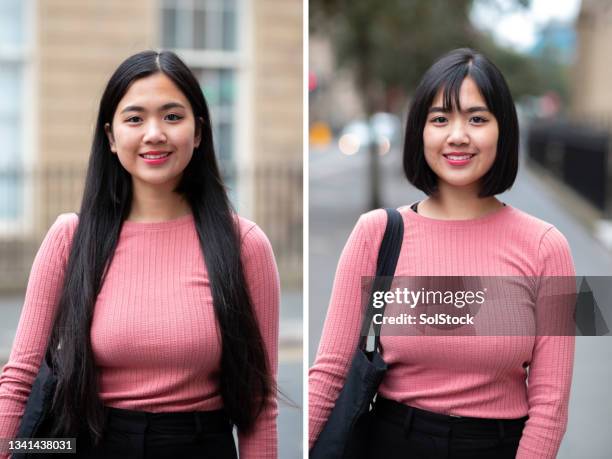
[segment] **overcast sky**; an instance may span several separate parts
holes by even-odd
[[[581,0],[532,0],[530,9],[519,12],[507,12],[500,15],[498,11],[486,6],[492,2],[485,0],[480,0],[473,12],[472,19],[478,27],[491,31],[496,40],[501,44],[512,47],[519,51],[525,51],[532,47],[535,42],[538,27],[552,19],[574,21],[578,14]]]

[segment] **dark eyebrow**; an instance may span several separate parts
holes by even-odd
[[[471,113],[478,112],[482,111],[489,112],[488,108],[484,106],[476,106],[466,109],[468,110],[463,110],[464,113]],[[443,107],[437,106],[436,106],[429,108],[428,113],[440,112],[445,113],[447,113],[451,110],[445,110]]]
[[[163,111],[174,108],[181,108],[185,109],[186,107],[183,105],[177,102],[170,102],[161,106],[159,111]],[[145,111],[144,107],[135,105],[128,105],[120,112],[123,113],[131,111],[139,112],[143,112]]]
[[[467,109],[466,112],[469,113],[479,112],[481,111],[488,112],[489,110],[487,107],[483,106],[475,106]]]

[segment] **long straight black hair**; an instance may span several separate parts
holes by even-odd
[[[235,213],[231,208],[214,153],[211,124],[207,105],[198,81],[185,64],[172,52],[143,51],[126,59],[112,75],[101,98],[77,228],[72,243],[56,318],[49,342],[52,363],[58,382],[52,405],[53,414],[56,421],[54,435],[88,433],[95,443],[102,437],[104,424],[104,408],[99,396],[98,378],[90,338],[90,331],[95,303],[114,253],[123,223],[129,214],[132,201],[132,183],[130,175],[112,152],[103,126],[111,124],[119,102],[134,81],[161,72],[172,80],[188,99],[192,108],[197,129],[201,129],[201,140],[174,191],[184,196],[190,205],[209,276],[215,313],[222,339],[220,389],[224,405],[232,421],[241,429],[248,431],[263,408],[267,398],[276,392],[268,358],[247,288],[240,255],[240,236]]]

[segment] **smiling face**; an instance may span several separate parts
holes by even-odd
[[[111,125],[107,124],[105,128],[112,152],[117,155],[121,164],[131,175],[134,188],[137,192],[142,186],[173,190],[179,182],[184,171],[200,141],[200,129],[196,129],[196,123],[190,103],[180,89],[164,73],[157,73],[134,81],[120,101],[115,111]]]
[[[469,76],[464,79],[459,92],[459,103],[461,111],[456,106],[451,112],[443,109],[443,90],[438,91],[430,108],[423,132],[423,143],[426,162],[437,176],[439,188],[458,187],[473,187],[477,194],[480,189],[480,179],[489,171],[495,160],[499,133],[497,120],[489,110],[474,80]]]

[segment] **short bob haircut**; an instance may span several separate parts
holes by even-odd
[[[464,79],[469,76],[474,80],[491,112],[497,120],[499,129],[496,157],[492,166],[482,178],[482,186],[478,196],[487,197],[504,192],[512,186],[516,177],[518,166],[518,145],[519,131],[515,105],[505,79],[497,67],[483,55],[469,48],[454,49],[434,63],[425,74],[415,92],[407,119],[403,159],[404,174],[412,184],[428,195],[435,194],[438,189],[438,178],[426,162],[424,154],[423,133],[428,116],[428,111],[438,91],[443,90],[443,109],[450,111],[456,109],[461,110],[459,99],[460,88]]]

